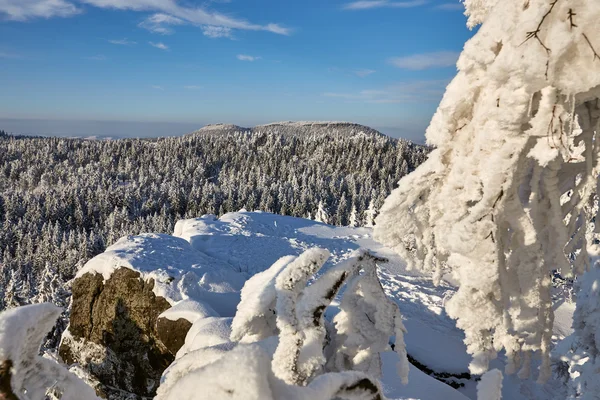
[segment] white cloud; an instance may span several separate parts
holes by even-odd
[[[159,13],[157,13],[145,19],[145,20],[138,24],[139,27],[149,30],[151,32],[165,35],[172,34],[173,30],[168,26],[182,25],[186,23],[182,19],[174,17],[170,15]]]
[[[117,45],[130,46],[138,44],[136,43],[138,42],[127,40],[129,39],[123,38],[125,39],[109,40],[108,41],[109,43]]]
[[[449,80],[432,80],[430,81],[423,81],[403,82],[381,88],[360,90],[362,91],[349,93],[327,92],[322,94],[323,97],[334,98],[343,100],[347,102],[353,102],[379,104],[398,103],[426,103],[437,102],[441,99]]]
[[[275,23],[271,23],[263,25],[253,23],[241,18],[233,17],[213,11],[208,10],[204,7],[185,5],[190,3],[183,0],[0,0],[0,16],[5,15],[10,19],[22,21],[35,18],[67,17],[77,14],[83,11],[75,5],[80,3],[101,8],[149,12],[169,17],[160,21],[146,20],[140,25],[158,33],[171,33],[170,25],[174,25],[173,20],[201,27],[210,26],[222,27],[234,30],[268,31],[276,34],[287,35],[291,34],[291,29],[287,28]],[[230,37],[223,35],[219,37]]]
[[[260,31],[267,31],[278,34],[289,35],[291,30],[278,24],[269,24],[265,25],[255,24],[242,19],[231,17],[217,12],[209,11],[201,7],[187,7],[179,4],[184,2],[176,0],[78,0],[87,4],[103,8],[110,8],[122,10],[145,11],[154,12],[172,17],[192,25],[203,26],[207,25],[224,27],[234,29]],[[168,25],[167,21],[163,22]]]
[[[185,88],[183,89],[190,90],[198,90],[202,89],[202,86],[194,85],[188,85],[183,87]]]
[[[161,90],[161,91],[165,89],[161,86],[157,85],[152,85],[151,88],[157,90]]]
[[[429,0],[418,0],[402,1],[380,0],[363,0],[359,1],[355,1],[347,4],[342,8],[349,10],[359,10],[379,8],[409,8],[421,6],[427,4]]]
[[[86,59],[94,61],[103,61],[107,60],[107,57],[105,55],[99,54],[94,56],[86,57]]]
[[[161,42],[148,42],[150,45],[156,48],[167,51],[169,50],[169,47],[163,43]]]
[[[0,15],[5,15],[8,19],[22,21],[37,18],[68,17],[79,13],[82,11],[72,3],[65,0],[0,0]]]
[[[418,54],[408,56],[391,58],[389,62],[393,65],[399,68],[414,70],[421,70],[433,68],[438,68],[455,66],[460,53],[449,51],[440,51],[442,52],[437,52]]]
[[[464,4],[457,2],[453,3],[446,3],[435,6],[434,9],[441,10],[445,10],[450,11],[459,10],[463,11],[465,8]]]
[[[232,32],[231,28],[220,26],[208,25],[206,25],[202,27],[203,33],[205,36],[212,38],[222,38],[220,37],[232,38]]]
[[[237,55],[237,59],[243,61],[247,61],[252,62],[261,59],[261,57],[247,55],[239,54],[241,55]]]
[[[354,70],[354,74],[362,78],[366,77],[376,72],[375,70],[365,69]]]

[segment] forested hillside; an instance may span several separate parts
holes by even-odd
[[[172,232],[176,220],[210,213],[220,215],[243,208],[316,219],[336,225],[371,225],[378,209],[402,176],[411,171],[423,161],[428,151],[425,147],[387,137],[367,127],[343,123],[282,123],[247,129],[229,125],[212,125],[186,136],[151,140],[127,139],[110,141],[52,138],[25,138],[0,134],[0,309],[27,303],[35,296],[47,296],[47,292],[62,287],[62,281],[70,279],[80,265],[122,236],[144,232]]]

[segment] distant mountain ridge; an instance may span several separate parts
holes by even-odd
[[[237,125],[221,123],[217,124],[209,124],[191,134],[246,133],[275,133],[287,135],[291,135],[322,134],[326,133],[336,135],[344,135],[348,136],[359,135],[390,137],[375,129],[357,123],[338,121],[282,121],[259,125],[253,127],[242,127]],[[396,140],[409,140],[392,138]]]

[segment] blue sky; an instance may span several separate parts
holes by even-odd
[[[282,120],[346,120],[376,127],[389,134],[420,140],[448,82],[455,74],[455,61],[464,43],[472,34],[466,26],[459,0],[366,0],[362,1],[318,0],[0,0],[0,128],[22,133],[104,135],[125,131],[134,136],[183,133],[208,123],[224,122],[247,126]]]

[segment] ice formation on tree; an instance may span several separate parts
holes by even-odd
[[[485,373],[481,378],[477,386],[477,400],[502,400],[502,385],[503,377],[502,372],[496,369],[494,369]]]
[[[382,399],[383,395],[376,379],[381,375],[380,352],[387,350],[390,337],[395,335],[395,350],[399,355],[398,373],[403,382],[407,383],[409,366],[403,337],[405,331],[397,305],[386,297],[376,274],[377,262],[385,262],[365,251],[356,251],[351,258],[317,275],[330,255],[327,250],[315,248],[306,251],[297,257],[284,257],[267,270],[249,279],[243,289],[237,313],[232,323],[230,342],[214,346],[199,347],[182,356],[166,371],[156,400],[182,399],[193,398],[199,387],[210,388],[213,399],[228,392],[232,398],[259,399]],[[340,312],[331,323],[324,319],[325,310],[346,285]],[[252,392],[248,392],[240,386],[251,387]]]
[[[49,303],[43,303],[7,310],[0,314],[0,361],[10,369],[10,387],[19,400],[44,400],[48,389],[60,393],[60,398],[64,400],[99,400],[93,389],[65,368],[53,360],[38,355],[41,344],[61,313],[61,309]],[[1,392],[0,395],[8,395]]]
[[[551,374],[549,356],[553,319],[550,293],[551,271],[557,270],[564,276],[583,273],[590,268],[590,258],[597,250],[592,241],[597,188],[599,140],[597,134],[600,111],[600,2],[595,0],[465,0],[470,27],[482,23],[476,35],[467,42],[457,64],[459,72],[449,86],[426,134],[428,143],[436,147],[426,162],[404,179],[386,201],[376,222],[375,238],[393,248],[415,268],[431,271],[438,282],[449,271],[459,282],[459,290],[446,304],[447,312],[465,332],[467,349],[474,356],[470,368],[473,373],[483,374],[499,350],[506,349],[509,361],[505,373],[519,372],[520,377],[529,377],[532,352],[539,352],[543,359],[538,380],[544,382]]]

